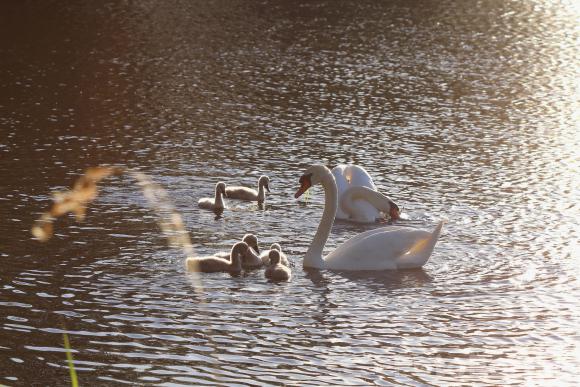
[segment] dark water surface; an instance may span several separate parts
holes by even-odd
[[[107,384],[230,385],[575,385],[580,365],[579,148],[580,8],[575,1],[305,1],[178,1],[61,2],[45,0],[0,2],[0,135],[0,385],[65,385],[69,382],[62,332],[68,332],[81,385]],[[449,221],[429,263],[421,270],[356,275],[302,270],[301,262],[322,214],[322,190],[316,189],[307,205],[291,198],[302,170],[314,160],[331,166],[346,162],[364,165],[380,188],[402,204],[410,218],[399,224],[430,230],[440,218]],[[115,162],[140,168],[166,187],[185,220],[199,255],[226,249],[248,230],[257,233],[264,245],[280,241],[294,263],[292,282],[279,285],[267,283],[259,271],[236,277],[223,274],[203,275],[206,303],[202,303],[184,269],[181,252],[168,248],[140,192],[125,178],[109,180],[84,223],[76,225],[71,217],[57,222],[56,237],[45,245],[31,239],[31,222],[48,207],[51,191],[66,189],[87,166]],[[220,220],[196,207],[197,198],[212,194],[214,182],[253,184],[262,172],[272,177],[272,191],[265,209],[233,201]],[[372,226],[335,224],[328,248]]]

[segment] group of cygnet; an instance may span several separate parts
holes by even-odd
[[[224,197],[227,198],[249,201],[256,201],[260,205],[264,203],[266,195],[265,191],[270,192],[269,185],[269,178],[263,174],[258,180],[258,190],[242,186],[226,186],[224,182],[218,182],[215,187],[215,191],[214,198],[203,198],[198,201],[198,206],[201,208],[211,210],[215,212],[223,211],[225,207],[225,201]]]
[[[271,245],[269,250],[264,251],[260,253],[257,236],[251,234],[246,234],[241,241],[234,244],[230,252],[220,252],[212,256],[204,257],[188,258],[186,261],[186,266],[189,271],[208,272],[223,272],[238,273],[244,270],[250,270],[265,267],[265,277],[272,281],[289,281],[291,278],[291,272],[289,262],[287,256],[282,252],[279,244],[275,243]]]
[[[288,281],[292,277],[288,258],[281,250],[280,245],[276,243],[272,244],[269,250],[260,253],[257,237],[252,234],[246,234],[241,241],[233,245],[230,253],[221,252],[209,257],[188,258],[186,262],[187,269],[191,271],[210,272],[225,272],[238,273],[243,270],[251,270],[266,267],[265,274],[266,278],[273,281]],[[257,201],[258,205],[262,205],[265,201],[266,191],[270,192],[269,185],[270,181],[268,177],[264,175],[258,179],[258,190],[240,186],[234,186],[226,187],[225,183],[219,181],[215,187],[215,198],[203,198],[198,201],[198,207],[220,213],[225,207],[224,197],[248,201]]]

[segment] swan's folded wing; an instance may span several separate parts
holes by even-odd
[[[372,230],[359,234],[339,246],[325,258],[326,266],[331,269],[340,270],[381,270],[394,269],[398,268],[398,259],[406,253],[422,240],[428,239],[431,235],[429,232],[405,227],[394,226]]]
[[[370,174],[362,167],[357,165],[348,165],[344,170],[345,177],[350,183],[351,187],[361,186],[369,188],[376,191],[377,189]]]

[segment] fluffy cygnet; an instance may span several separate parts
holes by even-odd
[[[222,182],[218,182],[215,187],[215,194],[214,198],[203,198],[198,201],[198,206],[203,209],[206,209],[216,211],[223,211],[225,204],[223,197],[226,191],[226,185]]]
[[[258,183],[258,190],[246,187],[240,186],[228,186],[226,189],[226,197],[229,198],[250,201],[256,201],[260,204],[264,203],[266,194],[265,195],[265,191],[270,192],[269,185],[270,179],[264,175],[259,178]]]
[[[260,256],[258,255],[260,251],[258,245],[258,241],[257,237],[253,234],[248,233],[243,237],[242,241],[246,243],[249,247],[245,253],[242,258],[242,267],[245,269],[254,269],[259,268],[263,266],[263,262]],[[215,255],[222,257],[227,256],[227,252],[220,252]]]
[[[270,260],[270,264],[265,271],[265,277],[272,281],[289,281],[291,278],[291,272],[290,268],[281,264],[280,259],[280,252],[276,250],[270,250],[269,256]]]
[[[230,272],[237,273],[242,270],[242,262],[243,256],[250,247],[244,242],[238,242],[232,247],[229,259],[216,256],[188,258],[186,261],[186,267],[188,271],[205,272]]]
[[[260,257],[264,265],[269,265],[270,263],[270,259],[269,255],[272,250],[277,250],[280,254],[280,260],[281,264],[286,265],[284,266],[290,267],[290,264],[286,254],[285,254],[281,251],[281,247],[278,243],[274,243],[270,246],[270,250],[263,251],[260,255]]]

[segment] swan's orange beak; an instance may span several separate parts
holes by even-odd
[[[301,185],[300,187],[295,194],[295,198],[298,198],[312,186],[311,181],[311,176],[309,175],[302,175],[299,181]]]

